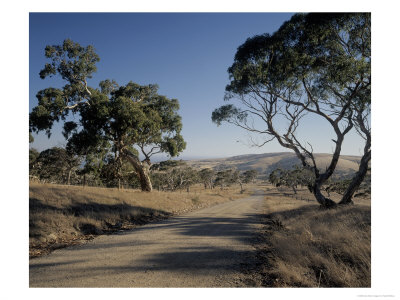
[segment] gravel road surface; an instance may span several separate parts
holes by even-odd
[[[262,192],[250,197],[229,202],[176,217],[160,222],[150,224],[117,234],[100,236],[84,244],[54,251],[51,254],[30,260],[29,280],[31,287],[235,287],[252,286],[243,271],[255,264],[255,248],[251,245],[259,223],[259,217],[263,200]]]

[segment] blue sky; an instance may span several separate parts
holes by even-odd
[[[68,13],[31,13],[29,17],[29,112],[37,103],[36,92],[49,86],[60,87],[64,84],[59,78],[41,80],[38,74],[46,62],[44,55],[44,47],[49,44],[61,44],[64,39],[69,38],[85,46],[90,44],[94,46],[101,60],[97,65],[98,71],[89,82],[90,86],[97,87],[99,81],[106,79],[115,79],[121,86],[131,81],[143,84],[155,83],[159,85],[159,93],[180,100],[183,128],[182,134],[187,143],[187,147],[180,157],[185,158],[214,157],[223,157],[243,154],[288,151],[274,142],[270,143],[260,148],[251,146],[248,133],[241,129],[228,124],[217,127],[211,120],[212,111],[223,104],[224,89],[228,82],[227,69],[232,63],[237,48],[249,37],[267,32],[272,33],[278,29],[282,23],[291,17],[291,13]],[[322,120],[309,117],[299,129],[300,137],[312,144],[315,152],[332,153],[333,130]],[[34,136],[36,140],[31,146],[40,150],[65,144],[60,124],[54,127],[51,140],[43,133]],[[360,155],[363,147],[362,140],[354,133],[348,136],[343,146],[342,154]]]

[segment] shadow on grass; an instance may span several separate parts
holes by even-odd
[[[143,224],[146,220],[150,221],[154,219],[166,217],[170,216],[172,214],[165,211],[142,207],[129,205],[130,204],[103,204],[91,202],[87,203],[76,203],[61,208],[46,204],[35,198],[30,198],[29,203],[30,215],[40,212],[44,213],[49,212],[55,212],[78,217],[91,218],[101,220],[106,216],[120,218],[124,220],[128,220],[136,224]]]
[[[138,225],[143,225],[153,221],[162,220],[168,218],[172,214],[165,211],[125,204],[103,204],[90,202],[88,203],[75,203],[61,207],[53,206],[43,202],[36,198],[29,198],[29,237],[37,241],[30,244],[30,249],[35,250],[35,254],[30,257],[35,257],[43,253],[48,253],[56,249],[66,247],[70,245],[76,244],[77,238],[80,240],[86,240],[96,235],[113,233],[118,231],[130,229]],[[54,234],[60,231],[65,232],[72,232],[76,230],[80,231],[81,237],[73,235],[69,237],[64,234],[62,238],[58,236],[54,238]],[[55,228],[53,222],[60,219],[59,215],[64,215],[62,224]],[[53,233],[53,238],[48,241],[46,237],[49,233]]]
[[[29,198],[29,206],[30,212],[40,211],[44,212],[48,211],[52,211],[59,212],[76,216],[92,216],[96,214],[102,214],[107,213],[116,214],[120,214],[129,215],[127,214],[137,215],[141,214],[150,216],[157,215],[162,215],[169,216],[170,213],[160,210],[130,205],[125,203],[121,204],[103,204],[91,202],[85,203],[77,203],[60,208],[44,203],[36,198]]]

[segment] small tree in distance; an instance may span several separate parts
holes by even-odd
[[[151,169],[151,175],[155,182],[158,189],[161,190],[167,190],[174,191],[178,189],[186,188],[187,192],[189,192],[191,186],[198,182],[198,172],[191,167],[187,166],[185,162],[181,161],[168,160],[153,165]]]
[[[284,186],[291,188],[296,195],[297,193],[297,186],[303,186],[310,187],[315,180],[314,175],[311,171],[298,166],[294,166],[296,167],[290,170],[288,170],[279,168],[274,170],[270,173],[269,178],[270,183],[277,187]]]
[[[247,170],[241,173],[242,178],[244,183],[249,183],[253,182],[256,178],[258,174],[258,172],[259,171],[251,169],[253,170]]]
[[[62,183],[70,185],[72,176],[76,174],[82,159],[74,154],[67,151],[65,148],[54,147],[49,149],[42,151],[37,158],[35,162],[37,166],[36,172],[38,176],[41,180],[45,180],[49,182],[53,182]]]
[[[204,187],[204,189],[207,189],[207,186],[209,189],[213,189],[214,187],[214,182],[216,174],[214,170],[210,168],[205,168],[207,169],[202,169],[199,173],[199,178],[202,183],[203,183]]]
[[[225,169],[227,170],[222,170],[217,172],[216,174],[215,181],[214,180],[215,185],[219,185],[222,191],[224,187],[224,186],[228,186],[236,182],[237,175],[233,169]]]
[[[230,181],[234,183],[238,183],[239,184],[241,189],[240,192],[242,193],[244,192],[243,185],[243,184],[252,182],[256,177],[257,175],[257,171],[255,170],[248,170],[243,172],[237,171],[239,170],[235,170],[231,172],[231,177]]]

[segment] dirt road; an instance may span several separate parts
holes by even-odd
[[[251,286],[252,284],[241,271],[254,263],[254,249],[251,244],[255,231],[259,225],[258,213],[261,213],[263,195],[259,193],[248,198],[237,200],[151,224],[124,233],[98,237],[86,244],[54,251],[49,255],[30,260],[29,287],[220,287]]]

